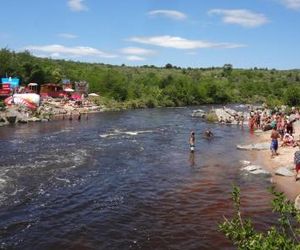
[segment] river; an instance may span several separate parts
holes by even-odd
[[[88,119],[55,121],[46,123],[32,123],[0,128],[0,249],[11,249],[235,249],[218,230],[218,222],[222,221],[223,216],[232,216],[231,185],[235,183],[241,187],[243,214],[252,217],[258,229],[264,229],[275,220],[270,207],[271,196],[266,189],[270,184],[269,178],[262,176],[253,176],[243,172],[239,161],[243,159],[256,158],[248,153],[236,150],[236,144],[253,140],[247,129],[232,126],[209,124],[191,116],[192,108],[165,108],[89,114]],[[192,128],[196,133],[196,151],[194,156],[189,153],[188,138]],[[211,140],[204,139],[200,134],[209,126],[216,136]]]

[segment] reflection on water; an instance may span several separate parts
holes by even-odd
[[[107,113],[90,115],[88,120],[59,121],[55,122],[29,124],[13,127],[0,128],[0,247],[5,248],[30,249],[106,249],[234,249],[217,230],[217,225],[224,215],[229,216],[233,213],[230,194],[232,182],[238,184],[242,190],[242,199],[245,213],[251,215],[259,228],[264,228],[274,219],[270,214],[270,196],[266,190],[270,180],[263,176],[246,176],[240,170],[239,160],[248,158],[246,152],[237,152],[235,146],[249,136],[247,131],[233,126],[210,125],[215,135],[211,141],[200,137],[208,125],[195,118],[190,117],[191,109],[157,109]],[[188,139],[191,129],[195,130],[197,138],[195,153],[190,153]]]

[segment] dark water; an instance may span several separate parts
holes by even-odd
[[[234,145],[249,139],[249,131],[229,126],[210,125],[191,117],[191,109],[157,109],[106,113],[90,115],[88,120],[76,121],[62,121],[21,125],[16,127],[0,127],[0,248],[19,249],[234,249],[231,245],[217,229],[217,223],[221,221],[223,215],[229,216],[233,213],[230,194],[232,182],[238,185],[242,188],[243,212],[253,218],[258,228],[262,229],[275,219],[270,214],[270,196],[266,189],[269,185],[269,179],[262,176],[251,176],[241,172],[239,160],[250,158],[249,154],[237,151]],[[191,128],[196,130],[196,152],[193,159],[190,154],[187,142]],[[200,133],[209,125],[217,136],[209,141],[201,137]]]

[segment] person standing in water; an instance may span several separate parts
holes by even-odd
[[[195,133],[196,132],[192,131],[189,139],[190,149],[191,152],[193,153],[195,150]]]

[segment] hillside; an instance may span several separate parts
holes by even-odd
[[[34,57],[27,51],[19,53],[5,49],[0,49],[0,76],[18,76],[21,80],[21,84],[26,84],[30,82],[36,82],[40,84],[51,82],[59,83],[65,77],[73,81],[84,80],[88,81],[90,86],[90,92],[100,93],[102,101],[124,105],[131,108],[165,106],[177,106],[219,103],[245,102],[250,103],[265,102],[272,106],[285,103],[294,106],[300,104],[300,70],[279,70],[263,68],[243,69],[235,69],[229,63],[220,68],[182,68],[167,64],[164,68],[146,65],[140,67],[116,66],[103,64],[78,62]]]

